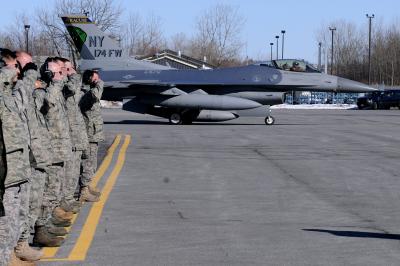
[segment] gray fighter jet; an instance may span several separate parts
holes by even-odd
[[[323,74],[301,60],[277,60],[260,64],[240,67],[223,68],[206,70],[180,70],[134,59],[126,55],[125,51],[121,49],[117,41],[104,33],[85,15],[62,15],[62,19],[75,45],[81,56],[80,70],[97,69],[105,83],[105,87],[103,95],[103,100],[124,100],[123,109],[135,112],[150,114],[166,118],[173,124],[189,124],[195,121],[206,121],[210,122],[225,121],[238,118],[235,110],[253,109],[263,105],[270,106],[283,103],[285,92],[292,91],[366,92],[376,90],[364,84],[335,76]],[[265,120],[266,125],[273,125],[275,120],[270,114],[269,108]]]

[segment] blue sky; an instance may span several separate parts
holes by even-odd
[[[115,0],[121,3],[126,16],[131,12],[139,12],[145,17],[152,13],[161,17],[164,31],[167,37],[182,32],[189,36],[193,34],[195,26],[195,18],[204,10],[218,3],[228,4],[239,7],[239,13],[245,18],[246,22],[243,26],[242,37],[243,41],[247,43],[243,52],[243,57],[247,54],[250,58],[269,59],[270,55],[270,42],[275,42],[275,35],[280,35],[282,29],[286,30],[285,39],[285,58],[303,58],[312,62],[317,62],[317,49],[316,31],[320,29],[322,25],[326,25],[330,22],[337,20],[343,20],[355,23],[361,27],[367,25],[366,13],[375,14],[374,22],[379,20],[383,23],[391,23],[397,21],[400,27],[400,0],[333,0],[329,1],[321,0],[286,0],[282,1],[276,0],[196,0]],[[8,25],[14,18],[17,12],[23,11],[29,14],[38,7],[53,5],[53,1],[45,0],[18,0],[10,1],[2,0],[2,14],[0,18],[0,29]],[[3,2],[8,2],[7,6]]]

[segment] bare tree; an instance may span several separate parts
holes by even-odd
[[[195,37],[192,41],[191,49],[191,53],[199,59],[205,56],[209,62],[217,66],[228,65],[230,61],[239,58],[241,50],[244,45],[240,38],[241,30],[245,20],[238,12],[238,8],[228,5],[216,5],[216,6],[205,11],[204,14],[197,18],[196,25],[197,33]]]
[[[139,40],[142,35],[144,31],[144,27],[142,19],[139,13],[130,13],[127,22],[126,21],[125,26],[123,29],[124,35],[123,33],[124,38],[122,38],[124,48],[129,51],[129,55],[133,56],[137,54],[137,52],[139,44]]]
[[[185,34],[186,33],[181,32],[174,35],[170,38],[170,45],[171,49],[175,51],[179,51],[185,54],[189,53],[190,51],[190,41]]]
[[[153,14],[149,16],[144,24],[144,29],[139,39],[137,50],[137,54],[146,55],[144,54],[155,53],[164,47],[166,47],[166,42],[163,34],[162,27],[162,21],[160,17]]]
[[[368,81],[368,23],[359,26],[345,21],[333,21],[329,25],[334,25],[337,29],[334,42],[334,73],[344,77],[364,82]],[[372,67],[371,76],[371,82],[377,84],[388,84],[393,86],[400,83],[400,61],[399,57],[400,53],[400,25],[399,21],[395,22],[385,27],[382,19],[376,19],[373,24],[371,54],[371,63]],[[330,33],[327,24],[323,25],[319,30],[317,34],[317,40],[330,43]]]
[[[145,55],[155,53],[160,50],[166,48],[166,40],[162,28],[162,21],[161,17],[151,14],[143,20],[142,16],[138,13],[130,13],[128,19],[123,28],[124,35],[122,39],[124,48],[128,50],[130,55]]]

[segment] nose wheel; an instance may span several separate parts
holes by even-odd
[[[272,107],[268,105],[267,108],[267,115],[264,121],[266,122],[264,123],[268,126],[273,125],[275,123],[275,119],[271,114],[271,108],[269,107]]]
[[[267,116],[265,119],[265,124],[268,125],[273,125],[275,122],[275,118],[272,116]]]

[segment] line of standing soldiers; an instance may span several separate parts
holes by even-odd
[[[97,167],[97,159],[98,143],[104,140],[103,131],[103,122],[100,110],[100,100],[103,90],[103,84],[97,72],[88,70],[81,75],[77,73],[68,59],[58,57],[48,58],[39,70],[27,52],[13,52],[7,49],[0,49],[0,213],[0,265],[31,265],[43,256],[43,252],[35,247],[56,247],[62,244],[67,231],[64,227],[70,226],[73,214],[79,212],[82,201],[94,202],[99,200],[100,194],[99,190],[89,185]]]

